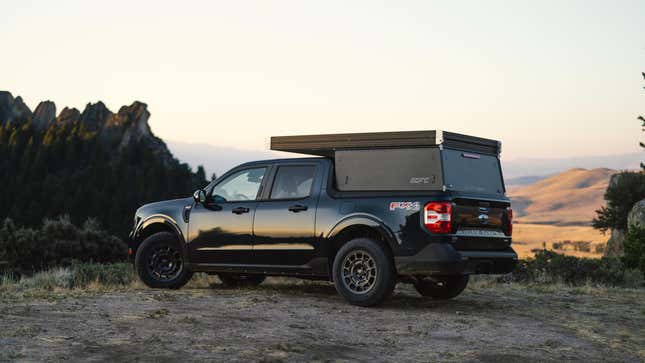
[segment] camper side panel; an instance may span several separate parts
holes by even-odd
[[[438,148],[410,148],[406,149],[381,149],[359,150],[337,150],[335,156],[336,187],[341,191],[412,191],[441,190],[443,186],[440,152]]]

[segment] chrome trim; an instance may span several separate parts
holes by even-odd
[[[275,244],[259,244],[253,246],[253,250],[314,250],[313,246],[309,244],[297,243],[279,243]]]
[[[253,246],[251,245],[225,245],[227,246],[213,247],[202,247],[197,249],[197,251],[205,251],[226,250],[252,250]]]
[[[202,247],[197,249],[197,251],[206,251],[229,250],[314,250],[314,246],[309,244],[295,243],[279,243],[275,244],[270,244],[248,245],[229,245],[217,247]]]

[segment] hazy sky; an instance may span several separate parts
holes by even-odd
[[[260,150],[267,148],[270,135],[333,132],[440,129],[502,139],[506,158],[613,154],[637,151],[637,139],[642,138],[636,116],[645,112],[645,83],[639,73],[645,70],[645,1],[358,1],[12,1],[0,0],[0,88],[22,96],[32,109],[43,99],[55,100],[59,111],[65,104],[82,110],[87,102],[104,101],[113,111],[137,99],[147,103],[152,114],[150,123],[154,133],[165,139]]]

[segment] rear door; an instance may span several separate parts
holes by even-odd
[[[320,166],[316,163],[291,164],[277,165],[272,172],[263,200],[258,201],[253,228],[254,234],[253,255],[252,259],[254,264],[290,266],[307,268],[307,264],[316,256],[315,219],[320,187],[316,184],[320,181]]]

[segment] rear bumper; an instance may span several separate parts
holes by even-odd
[[[445,275],[468,274],[503,274],[511,272],[515,267],[517,263],[517,255],[514,250],[510,247],[504,250],[498,251],[457,251],[450,243],[431,243],[417,254],[412,256],[399,256],[394,258],[397,271],[399,275]]]

